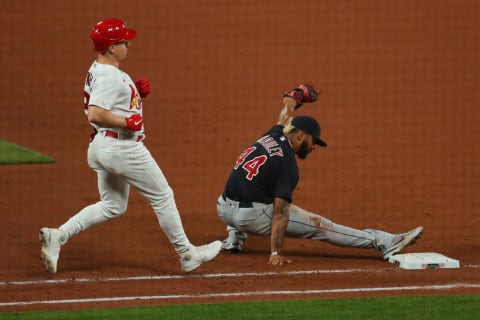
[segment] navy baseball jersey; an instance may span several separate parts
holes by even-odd
[[[282,125],[276,125],[269,130],[258,140],[244,151],[242,153],[237,160],[227,181],[225,188],[225,193],[228,198],[237,201],[248,202],[273,203],[275,197],[280,197],[290,202],[292,201],[292,194],[299,180],[299,175],[295,155],[289,141],[284,135]]]

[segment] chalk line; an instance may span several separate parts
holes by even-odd
[[[266,291],[254,291],[232,292],[201,294],[160,295],[142,296],[109,297],[99,298],[66,299],[52,300],[21,301],[5,302],[0,302],[0,307],[22,306],[29,305],[44,305],[67,304],[84,303],[107,302],[117,302],[139,300],[158,300],[203,298],[201,299],[216,298],[226,298],[252,296],[281,296],[323,294],[348,293],[367,292],[380,292],[403,291],[432,290],[449,290],[463,288],[480,288],[480,284],[464,283],[453,283],[449,284],[430,285],[420,286],[405,286],[383,287],[361,288],[328,289],[298,290]]]

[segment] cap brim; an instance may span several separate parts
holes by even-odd
[[[124,37],[124,40],[131,40],[135,38],[136,36],[136,31],[132,29],[127,29],[127,31]]]
[[[326,147],[327,145],[328,144],[323,141],[324,140],[319,139],[315,139],[315,144],[320,145],[318,146]]]

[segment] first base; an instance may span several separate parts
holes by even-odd
[[[416,253],[400,254],[394,255],[389,258],[389,262],[394,264],[404,269],[428,269],[451,268],[459,268],[460,266],[459,261],[445,256],[441,254],[437,253],[427,252],[429,253]]]

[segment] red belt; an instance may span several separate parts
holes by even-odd
[[[105,136],[110,137],[115,139],[119,139],[119,133],[114,131],[108,130],[105,131]],[[143,135],[137,135],[135,139],[137,143],[143,139]],[[134,138],[133,136],[132,138]]]

